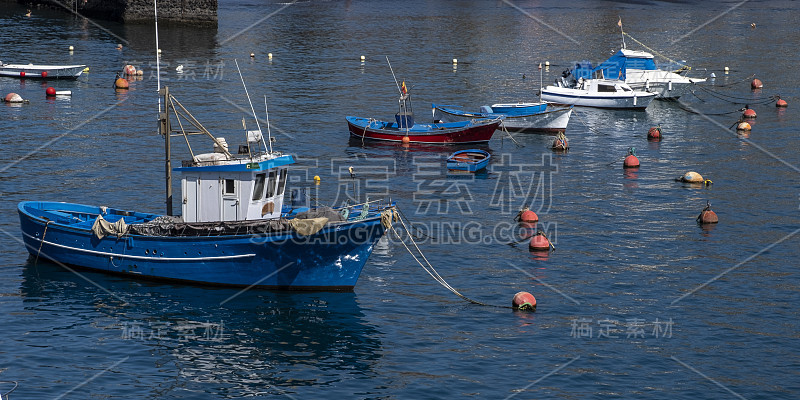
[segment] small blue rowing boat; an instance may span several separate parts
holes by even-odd
[[[490,160],[491,156],[489,153],[483,150],[475,149],[468,149],[455,152],[448,157],[447,162],[447,168],[450,170],[458,170],[471,172],[475,172],[486,168]]]

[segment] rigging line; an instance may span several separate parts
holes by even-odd
[[[676,61],[662,54],[655,50],[650,48],[643,43],[639,41],[635,38],[630,35],[630,34],[623,32],[623,35],[628,37],[635,41],[638,44],[649,51],[673,63],[681,65],[691,69],[691,67],[684,63]]]

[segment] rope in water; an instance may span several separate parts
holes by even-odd
[[[401,224],[408,235],[409,239],[418,253],[419,254],[419,258],[412,251],[394,227],[395,226],[390,226],[390,228],[397,236],[400,242],[419,265],[435,280],[450,291],[464,300],[473,304],[492,307],[503,308],[512,308],[505,306],[493,305],[474,300],[464,295],[450,285],[436,270],[427,258],[414,240],[412,235],[405,223],[405,218],[401,218],[399,212],[397,215],[397,219]],[[420,258],[426,262],[423,264]]]
[[[724,94],[720,92],[713,90],[703,86],[698,85],[697,88],[704,91],[711,96],[721,100],[736,104],[754,104],[765,105],[776,101],[775,95],[758,98],[754,98],[740,97]],[[693,90],[691,93],[697,97],[702,100]]]

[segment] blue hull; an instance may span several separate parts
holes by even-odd
[[[18,207],[23,239],[28,250],[33,256],[59,263],[104,272],[150,279],[170,280],[213,285],[254,287],[297,290],[352,290],[375,244],[385,232],[380,220],[380,213],[374,213],[363,220],[328,224],[315,234],[308,236],[301,236],[292,230],[255,234],[224,234],[217,236],[158,236],[127,234],[120,238],[111,235],[99,240],[90,229],[94,219],[102,211],[97,207],[65,203],[23,202]],[[103,217],[110,222],[122,218],[135,224],[157,217],[153,215],[107,210]],[[44,210],[61,210],[52,213]]]

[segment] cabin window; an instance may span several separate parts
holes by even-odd
[[[276,175],[277,175],[275,170],[271,170],[273,171],[269,171],[269,177],[267,189],[266,197],[269,198],[273,197],[275,195],[276,181]]]
[[[598,87],[598,92],[614,92],[616,91],[614,86],[613,85],[609,85],[599,84]]]
[[[264,189],[265,185],[266,174],[257,174],[252,198],[253,201],[260,200],[263,196]]]
[[[281,196],[283,195],[286,183],[287,173],[287,169],[282,169],[280,172],[280,178],[278,184],[278,195]]]
[[[228,195],[234,195],[236,194],[235,189],[235,180],[231,179],[224,179],[224,187],[223,194]]]

